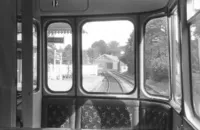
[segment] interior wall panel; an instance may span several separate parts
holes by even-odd
[[[16,0],[1,0],[0,3],[0,19],[1,17],[0,24],[0,127],[15,127],[16,125],[16,62],[16,33]]]
[[[169,0],[34,0],[35,2],[34,9],[36,6],[36,9],[40,11],[41,16],[48,15],[85,15],[104,14],[116,14],[131,13],[135,13],[152,11],[157,10],[163,8],[168,4]],[[18,14],[20,14],[20,5],[21,4],[18,4]],[[18,0],[19,3],[21,2],[21,0]]]

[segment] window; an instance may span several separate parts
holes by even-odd
[[[33,88],[36,89],[37,88],[37,84],[38,80],[37,82],[38,77],[37,70],[38,72],[38,67],[37,67],[38,65],[37,60],[38,62],[38,58],[37,54],[38,56],[37,49],[38,51],[38,47],[37,44],[38,46],[37,35],[37,29],[35,25],[33,25]]]
[[[195,111],[198,116],[200,116],[200,84],[200,17],[198,17],[194,23],[190,25],[190,52],[191,66],[192,84],[192,88],[193,104]]]
[[[22,90],[22,45],[21,47],[22,39],[22,25],[19,21],[17,24],[17,90],[20,91]],[[37,29],[35,25],[33,25],[33,90],[36,90],[37,88]]]
[[[73,71],[72,59],[72,31],[71,27],[68,23],[58,22],[57,23],[53,23],[48,26],[47,31],[47,76],[48,74],[47,80],[48,86],[50,90],[59,92],[60,91],[69,91],[72,87],[72,80],[73,74],[72,69]]]
[[[200,11],[200,0],[187,0],[187,18],[188,20],[192,17],[199,11]]]
[[[146,24],[145,37],[145,55],[144,53],[145,61],[145,88],[148,93],[153,95],[169,97],[169,85],[170,81],[169,76],[170,76],[169,67],[169,53],[168,34],[168,26],[167,17],[162,17],[160,18],[156,18],[151,20]]]
[[[17,90],[20,91],[22,90],[22,50],[21,46],[22,36],[21,37],[22,33],[22,24],[18,22],[17,25]]]
[[[171,17],[171,38],[172,54],[172,67],[173,65],[172,70],[172,82],[174,97],[174,99],[180,106],[182,97],[181,88],[181,70],[180,53],[180,47],[179,36],[179,32],[178,19],[177,10],[176,10]]]
[[[117,94],[124,93],[128,93],[132,91],[135,87],[134,80],[135,68],[134,53],[135,55],[134,46],[134,27],[131,21],[125,20],[114,20],[112,21],[98,21],[88,22],[83,25],[82,30],[83,34],[82,35],[82,85],[84,90],[88,92],[99,93],[113,93]]]

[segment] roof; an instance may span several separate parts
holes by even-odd
[[[119,60],[120,59],[116,56],[105,54],[104,54],[100,56],[95,59],[95,61],[100,60],[101,60],[101,58],[105,57],[109,60],[117,62],[120,62],[121,66],[127,65],[126,64]]]
[[[116,56],[105,54],[104,55],[113,61],[119,61],[118,57]]]
[[[119,60],[117,56],[110,55],[106,54],[102,54],[104,55],[101,55],[95,59],[95,61],[98,60],[100,60],[105,57],[112,61],[114,61],[118,62]]]

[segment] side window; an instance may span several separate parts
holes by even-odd
[[[182,97],[181,88],[181,72],[180,55],[180,47],[179,36],[179,32],[178,19],[177,10],[175,10],[172,15],[170,21],[171,19],[171,44],[172,48],[171,53],[172,51],[172,58],[171,56],[172,62],[172,83],[174,99],[180,106]]]
[[[22,90],[22,45],[21,47],[22,39],[22,25],[19,21],[17,24],[17,90],[20,91]],[[38,89],[37,82],[37,57],[38,59],[37,54],[37,44],[38,46],[37,39],[38,39],[37,34],[37,29],[35,25],[33,23],[33,90],[34,90]]]
[[[135,87],[134,82],[135,66],[134,57],[135,50],[134,52],[134,27],[133,23],[127,20],[115,20],[111,21],[98,21],[88,22],[84,24],[82,28],[83,32],[87,32],[82,34],[82,85],[84,90],[91,93],[110,93],[119,94],[128,93],[132,91]]]
[[[33,88],[36,89],[37,88],[38,76],[37,71],[38,73],[38,66],[37,68],[38,65],[38,61],[37,63],[38,59],[38,53],[37,52],[38,48],[37,33],[37,29],[35,25],[33,25]]]
[[[190,52],[191,66],[192,84],[192,90],[193,106],[196,113],[200,118],[200,115],[200,83],[200,17],[198,17],[195,22],[190,25]]]
[[[58,91],[63,92],[69,91],[72,87],[72,79],[73,75],[72,68],[73,68],[72,61],[72,31],[71,27],[68,23],[60,22],[55,22],[57,23],[52,23],[48,26],[47,31],[47,57],[47,81],[48,87],[51,91],[60,92]]]
[[[200,0],[187,0],[187,20],[188,20],[194,16],[200,9]]]
[[[153,95],[169,97],[169,86],[170,80],[169,61],[169,52],[168,33],[168,26],[167,17],[162,17],[160,18],[156,18],[151,20],[146,24],[145,37],[145,55],[144,53],[145,61],[145,89],[149,94]]]
[[[18,91],[22,91],[22,49],[21,45],[22,41],[22,24],[18,22],[17,25],[17,89]]]

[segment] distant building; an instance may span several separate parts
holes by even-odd
[[[120,61],[118,57],[116,56],[105,54],[104,54],[100,56],[95,59],[94,63],[97,64],[99,69],[102,70],[114,70],[122,72],[127,71],[127,65]]]

